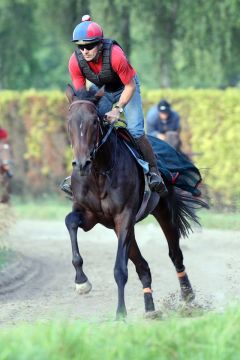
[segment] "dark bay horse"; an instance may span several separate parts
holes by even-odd
[[[146,312],[154,311],[151,283],[151,273],[147,262],[143,257],[139,249],[135,238],[134,227],[136,223],[136,216],[140,207],[144,190],[144,179],[143,172],[123,142],[116,134],[115,130],[103,125],[103,120],[99,118],[96,106],[102,95],[101,90],[96,94],[83,90],[76,95],[72,87],[68,86],[66,92],[69,101],[68,130],[74,154],[73,169],[71,177],[71,184],[73,195],[73,211],[67,215],[65,221],[70,235],[72,248],[72,262],[76,271],[75,283],[77,292],[81,294],[88,293],[92,286],[83,270],[83,260],[79,251],[77,236],[78,227],[88,232],[98,223],[115,231],[118,239],[117,254],[114,269],[114,275],[118,288],[118,295],[117,318],[127,315],[124,297],[124,290],[128,277],[128,258],[134,263],[139,278],[142,284]],[[169,248],[169,255],[175,267],[180,284],[181,293],[183,300],[190,301],[195,297],[183,263],[183,256],[179,244],[180,235],[186,236],[190,228],[189,220],[197,221],[192,205],[197,204],[201,206],[205,204],[199,200],[181,196],[171,184],[167,184],[169,193],[166,198],[160,200],[158,194],[153,192],[146,209],[141,219],[151,214],[157,219],[166,237]]]

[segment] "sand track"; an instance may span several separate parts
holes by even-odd
[[[115,259],[117,242],[113,232],[98,225],[89,233],[79,232],[79,244],[84,261],[84,269],[93,286],[93,290],[89,294],[80,296],[75,293],[74,286],[74,269],[71,263],[71,251],[70,240],[64,222],[54,221],[19,221],[8,236],[6,240],[9,245],[17,254],[8,267],[0,271],[0,325],[11,325],[21,322],[47,321],[54,318],[65,318],[91,320],[113,319],[115,314],[117,295],[117,290],[113,275],[113,268]],[[185,261],[186,268],[196,294],[196,305],[207,309],[220,309],[236,299],[240,301],[240,264],[239,260],[240,250],[240,232],[197,229],[188,239],[183,239],[181,243]],[[148,262],[152,273],[155,305],[157,309],[167,305],[169,308],[178,306],[179,292],[179,287],[173,266],[168,257],[168,247],[161,231],[156,224],[144,225],[139,224],[136,228],[136,236],[143,255]],[[136,317],[142,317],[144,310],[141,286],[134,269],[133,265],[129,262],[129,278],[126,288],[126,302],[129,318]]]

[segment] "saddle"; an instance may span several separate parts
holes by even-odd
[[[122,139],[128,143],[129,143],[129,145],[136,149],[136,150],[139,154],[140,155],[137,144],[135,140],[128,130],[128,129],[122,126],[118,126],[120,127],[116,127],[117,135]]]
[[[136,142],[126,127],[118,126],[116,128],[117,134],[123,141],[123,142],[126,146],[136,161],[138,165],[142,168],[143,172],[144,182],[144,191],[141,204],[137,214],[136,217],[136,221],[138,221],[143,217],[149,201],[152,193],[149,187],[147,175],[149,171],[149,166],[147,162],[143,160],[143,157],[140,152]]]

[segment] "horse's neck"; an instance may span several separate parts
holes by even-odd
[[[115,134],[110,134],[108,138],[104,144],[101,147],[97,153],[97,155],[95,161],[96,164],[98,168],[106,168],[106,166],[110,166],[115,160],[116,153],[117,139]]]
[[[112,168],[116,169],[121,166],[121,165],[125,158],[123,153],[125,149],[124,150],[123,145],[122,143],[115,132],[112,132],[105,143],[103,144],[101,148],[97,153],[96,158],[94,162],[96,167],[100,170],[108,169],[112,169]]]

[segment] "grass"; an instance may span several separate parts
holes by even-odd
[[[50,220],[64,220],[66,215],[71,211],[72,205],[71,201],[65,198],[59,197],[53,197],[45,195],[36,199],[30,198],[12,197],[12,207],[17,217],[21,219],[29,219]]]
[[[46,197],[35,200],[31,198],[26,200],[22,199],[18,197],[13,197],[12,204],[14,210],[17,217],[23,219],[30,219],[53,220],[64,220],[66,215],[71,211],[72,204],[70,200],[64,198],[56,197]],[[222,213],[216,212],[212,210],[201,210],[197,213],[200,219],[200,222],[204,228],[214,229],[231,230],[240,230],[240,213]],[[150,216],[142,223],[146,223],[155,222],[154,218]]]
[[[240,230],[240,213],[229,213],[227,212],[221,213],[213,211],[201,210],[203,211],[199,211],[199,215],[200,221],[203,227],[208,228],[227,230]]]
[[[12,251],[3,247],[0,247],[0,272],[1,270],[6,263],[8,262],[12,255]]]
[[[169,318],[163,321],[142,321],[126,323],[120,322],[92,323],[81,323],[81,321],[68,322],[64,321],[52,322],[45,324],[23,325],[13,328],[5,329],[0,332],[0,360],[21,359],[28,360],[37,359],[65,360],[69,359],[92,360],[136,360],[153,359],[168,360],[174,359],[181,360],[231,360],[240,358],[240,308],[233,308],[222,314],[209,314],[196,318]]]

